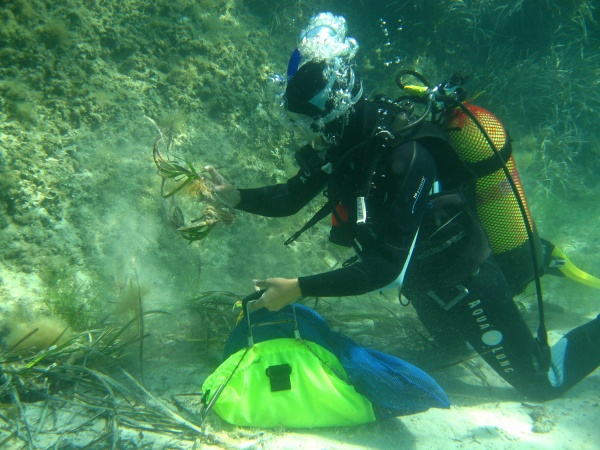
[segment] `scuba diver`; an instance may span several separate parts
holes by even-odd
[[[286,244],[298,239],[304,231],[331,214],[330,242],[354,248],[356,256],[338,269],[309,276],[255,280],[255,287],[266,290],[254,307],[277,311],[301,297],[332,297],[353,296],[395,287],[412,303],[421,321],[440,345],[449,350],[471,346],[501,376],[524,395],[535,400],[554,399],[600,366],[600,316],[569,332],[550,348],[542,318],[537,338],[530,331],[512,298],[545,272],[571,277],[594,287],[600,287],[600,281],[576,269],[560,250],[539,238],[528,209],[511,153],[510,139],[498,119],[484,109],[464,103],[463,79],[459,74],[434,87],[416,72],[400,73],[397,83],[410,92],[402,77],[414,76],[426,85],[401,99],[365,98],[362,83],[352,64],[359,44],[347,36],[345,18],[322,12],[301,32],[299,45],[290,58],[284,101],[287,116],[315,139],[295,153],[301,170],[284,184],[248,189],[238,189],[211,166],[206,166],[220,198],[238,210],[269,217],[293,215],[323,191],[327,202]]]

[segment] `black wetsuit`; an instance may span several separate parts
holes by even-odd
[[[298,278],[303,296],[346,296],[363,294],[384,287],[398,278],[408,260],[409,253],[423,215],[428,205],[428,196],[436,177],[435,162],[430,152],[422,145],[415,141],[410,141],[387,151],[379,150],[379,141],[369,139],[374,125],[376,104],[361,102],[339,145],[330,152],[334,163],[334,174],[329,174],[319,168],[308,174],[306,170],[301,170],[285,184],[263,187],[256,189],[241,189],[241,200],[237,209],[265,216],[278,217],[295,214],[312,199],[326,189],[333,204],[343,204],[348,216],[343,231],[350,245],[354,246],[360,258],[356,263],[330,272]],[[357,225],[357,192],[367,188],[367,225]],[[357,144],[362,147],[353,150],[353,157],[342,167],[336,167],[335,159]],[[364,187],[365,181],[374,174],[368,187]],[[373,163],[379,157],[379,163]]]
[[[332,165],[301,171],[285,184],[241,190],[241,201],[237,208],[255,214],[274,217],[293,215],[326,188],[332,207],[343,205],[344,217],[336,216],[345,224],[332,230],[332,237],[339,235],[356,249],[358,259],[355,263],[329,272],[298,278],[302,295],[322,297],[358,295],[384,288],[396,280],[403,281],[402,292],[413,304],[420,318],[436,340],[449,348],[468,342],[503,378],[525,395],[541,400],[556,397],[583,378],[600,364],[600,318],[570,332],[553,349],[551,362],[544,354],[512,300],[513,293],[504,273],[491,254],[485,233],[473,212],[474,192],[468,172],[464,170],[442,136],[425,124],[402,142],[383,148],[380,141],[372,136],[382,104],[360,102],[347,125],[340,141],[329,153]],[[429,195],[436,179],[450,195]],[[365,224],[360,223],[361,198],[365,198],[366,212]]]

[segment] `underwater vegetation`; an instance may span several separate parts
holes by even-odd
[[[174,199],[176,194],[185,189],[187,194],[194,199],[194,209],[199,209],[201,201],[205,203],[201,217],[193,219],[186,224],[184,213],[180,206],[174,202],[164,207],[170,220],[182,234],[182,237],[191,243],[206,238],[212,229],[219,223],[230,224],[234,219],[233,209],[220,200],[213,192],[211,182],[197,171],[192,164],[186,161],[180,162],[171,160],[161,152],[161,145],[165,147],[164,153],[168,156],[172,141],[171,131],[166,139],[161,130],[157,127],[159,134],[155,141],[153,148],[153,158],[161,180],[161,197],[165,200],[170,198]],[[153,120],[149,119],[155,126],[157,125]]]
[[[129,327],[133,325],[133,320],[121,328],[117,327],[74,334],[41,350],[30,345],[36,330],[26,335],[0,354],[0,402],[4,404],[0,418],[0,445],[4,448],[39,448],[64,448],[83,445],[115,449],[118,442],[124,443],[134,439],[130,432],[175,436],[182,441],[201,442],[222,446],[228,445],[210,430],[197,424],[191,413],[180,412],[155,397],[128,372],[115,370],[115,366],[123,357],[131,342],[123,339]],[[68,407],[73,413],[67,422],[57,421],[56,411]],[[90,426],[93,422],[101,426]]]
[[[209,291],[198,293],[195,297],[188,300],[186,306],[189,311],[197,317],[194,321],[198,326],[194,328],[192,338],[200,342],[222,344],[229,335],[235,326],[241,312],[241,307],[236,307],[243,297],[234,293],[223,291]]]
[[[416,69],[435,82],[462,68],[472,75],[467,88],[475,102],[493,111],[511,132],[522,177],[541,214],[546,198],[589,199],[600,187],[600,50],[599,5],[585,0],[493,1],[418,0],[414,1],[306,0],[275,2],[264,0],[125,0],[117,2],[82,2],[74,0],[3,0],[0,15],[0,397],[8,406],[0,412],[0,446],[35,444],[51,423],[52,412],[71,405],[84,413],[80,422],[57,429],[57,448],[99,417],[103,426],[90,432],[90,447],[136,442],[138,433],[171,433],[193,442],[197,432],[194,415],[166,413],[163,400],[152,398],[150,360],[162,351],[174,358],[181,343],[215,355],[236,322],[235,293],[252,290],[250,279],[258,275],[311,273],[331,269],[347,258],[326,247],[326,225],[317,225],[303,241],[284,250],[282,242],[304,223],[305,216],[284,220],[238,216],[215,198],[201,168],[211,163],[242,188],[281,182],[296,171],[292,135],[280,118],[280,88],[269,81],[272,74],[284,72],[304,20],[324,8],[346,16],[350,34],[361,43],[356,65],[369,94],[399,95],[394,78],[399,69]],[[389,353],[429,354],[436,349],[415,318],[377,296],[350,302],[309,299],[337,330]],[[125,364],[138,377],[145,362],[147,390],[115,368]],[[593,265],[596,244],[576,243]],[[226,446],[210,433],[210,423],[200,440]],[[70,401],[61,392],[77,393]]]
[[[190,143],[189,126],[208,118],[222,121],[228,135],[265,149],[277,146],[267,127],[258,127],[251,138],[246,124],[253,120],[250,113],[263,98],[263,82],[270,72],[269,57],[260,33],[242,25],[234,14],[237,1],[170,2],[130,1],[116,3],[102,2],[83,6],[76,1],[8,0],[0,10],[0,189],[1,269],[7,281],[16,273],[30,273],[31,284],[41,284],[49,304],[78,311],[82,304],[98,305],[97,287],[111,284],[112,273],[106,271],[106,253],[112,250],[112,233],[98,224],[130,223],[136,218],[114,210],[115,198],[136,190],[145,212],[161,210],[161,203],[152,198],[157,183],[150,167],[132,153],[130,142],[145,140],[154,133],[143,125],[145,113],[169,123],[174,116],[184,143]],[[60,264],[61,276],[46,276]],[[231,155],[222,158],[234,162],[237,158]],[[9,284],[1,287],[8,296]],[[125,262],[133,255],[122,255]],[[262,171],[253,163],[253,171]],[[258,122],[267,124],[267,117]]]
[[[410,47],[410,52],[432,55],[440,67],[452,65],[448,70],[464,69],[472,76],[468,88],[477,97],[476,101],[493,111],[505,124],[513,137],[518,152],[521,138],[527,142],[525,152],[531,152],[531,177],[538,180],[538,188],[553,195],[571,194],[584,195],[599,184],[593,173],[599,169],[598,137],[594,125],[600,118],[600,95],[597,89],[600,71],[600,21],[598,5],[587,0],[490,2],[486,1],[465,2],[420,0],[416,2],[390,2],[385,9],[402,16],[402,37],[420,44]]]
[[[143,349],[144,341],[180,342],[211,333],[211,315],[201,314],[201,324],[185,324],[181,331],[154,318],[181,311],[191,289],[197,289],[202,266],[198,248],[188,247],[164,220],[160,183],[149,153],[156,130],[143,116],[157,117],[161,127],[172,126],[177,152],[170,161],[217,161],[206,153],[207,146],[221,147],[220,164],[236,164],[240,157],[222,146],[222,136],[258,151],[254,158],[244,162],[253,172],[271,178],[265,169],[281,159],[270,152],[288,138],[273,136],[265,107],[259,117],[253,113],[264,99],[265,85],[274,59],[263,39],[267,34],[253,17],[239,14],[238,1],[162,2],[147,1],[95,2],[84,5],[77,1],[7,0],[0,9],[0,263],[0,395],[3,404],[0,414],[0,446],[69,446],[71,442],[109,448],[139,441],[141,434],[170,434],[178,439],[228,446],[210,435],[210,426],[201,429],[150,394],[145,388],[115,369],[118,364],[133,367],[133,374],[143,382],[143,362],[156,355]],[[192,211],[189,217],[203,219],[182,232],[192,240],[203,237],[216,221],[229,220],[220,204],[203,212]],[[190,205],[210,193],[199,177],[176,196]],[[57,424],[55,412],[69,410],[82,420]],[[218,270],[222,250],[213,250],[208,259],[217,266],[204,268],[203,273]],[[136,256],[141,279],[132,276],[129,260]]]

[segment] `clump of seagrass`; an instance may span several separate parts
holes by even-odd
[[[16,344],[0,353],[0,448],[70,448],[75,445],[79,448],[121,448],[120,436],[125,429],[148,432],[193,441],[201,440],[206,443],[224,447],[231,447],[201,425],[195,417],[184,417],[155,397],[124,370],[115,370],[127,347],[140,337],[125,340],[126,332],[137,320],[133,319],[123,326],[92,330],[73,335],[61,345],[53,345],[42,351],[23,349],[23,345],[37,330],[32,330]],[[109,370],[123,381],[107,374]]]
[[[156,127],[159,134],[153,145],[153,158],[161,179],[161,195],[163,199],[173,199],[176,194],[185,192],[194,200],[193,208],[203,209],[201,216],[186,223],[185,216],[181,207],[174,203],[169,207],[165,207],[169,221],[173,223],[182,234],[183,238],[191,242],[206,238],[212,229],[219,223],[229,224],[233,222],[234,217],[232,209],[222,201],[214,194],[212,183],[202,174],[204,170],[198,172],[190,162],[174,160],[168,157],[172,142],[172,132],[166,139],[162,131],[152,119],[148,118]]]
[[[195,315],[194,322],[193,339],[204,342],[206,345],[213,344],[222,344],[230,334],[236,324],[236,319],[241,311],[241,304],[242,296],[230,292],[222,291],[206,291],[200,293],[192,299],[187,302],[187,308]],[[238,310],[235,305],[240,305]]]

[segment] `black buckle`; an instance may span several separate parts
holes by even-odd
[[[469,294],[469,290],[462,284],[459,284],[453,287],[459,292],[455,297],[451,297],[452,293],[450,292],[444,292],[444,298],[439,294],[432,290],[426,293],[441,306],[444,310],[448,311],[462,300]]]
[[[275,392],[287,390],[291,390],[291,383],[290,376],[292,369],[289,364],[284,364],[280,365],[271,366],[266,369],[266,375],[270,378],[271,392]]]

